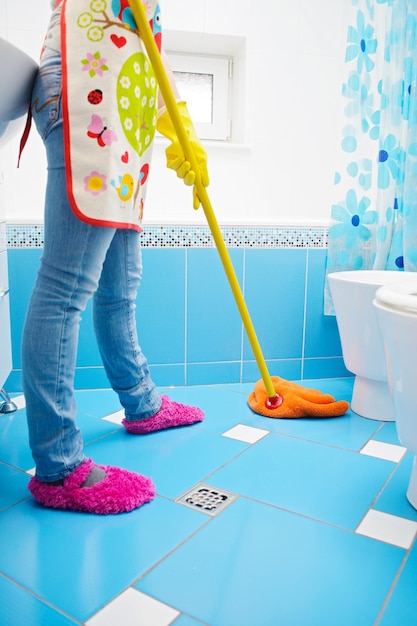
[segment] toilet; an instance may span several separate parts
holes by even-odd
[[[413,466],[406,495],[412,506],[417,509],[417,348],[417,276],[413,281],[399,284],[389,284],[379,288],[376,293],[373,305],[381,335],[386,358],[389,386],[394,404],[397,433],[400,441],[414,456]]]
[[[417,276],[414,272],[405,272],[385,270],[353,270],[332,273],[328,274],[329,287],[332,296],[341,343],[344,362],[347,369],[355,375],[351,404],[351,410],[365,418],[383,421],[395,421],[394,404],[390,394],[384,350],[373,303],[376,292],[381,286],[388,284],[402,284],[408,282]]]
[[[23,130],[25,120],[28,110],[33,84],[37,74],[38,66],[32,58],[9,42],[0,37],[0,142],[2,146],[10,139],[14,137]]]

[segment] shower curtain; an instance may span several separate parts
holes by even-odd
[[[339,168],[335,175],[335,202],[331,209],[331,218],[328,235],[327,273],[346,270],[377,269],[417,271],[417,0],[351,0],[351,6],[345,61],[345,75],[342,90],[343,123],[338,164]],[[334,314],[327,279],[325,289],[325,314]]]

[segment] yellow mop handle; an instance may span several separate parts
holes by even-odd
[[[275,398],[277,395],[274,388],[244,299],[229,255],[206,190],[201,181],[199,166],[178,109],[177,103],[147,19],[144,6],[140,0],[130,0],[131,8],[142,39],[153,67],[165,104],[184,154],[196,176],[195,184],[197,192],[229,282],[259,369],[269,398]]]

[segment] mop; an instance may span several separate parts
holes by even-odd
[[[145,8],[141,0],[129,0],[133,15],[153,68],[170,119],[185,157],[195,175],[194,192],[201,204],[237,306],[262,379],[256,383],[253,391],[248,398],[248,404],[253,411],[266,417],[281,418],[308,417],[328,417],[344,415],[350,406],[344,401],[335,401],[334,397],[314,389],[310,389],[276,376],[270,376],[252,321],[238,281],[209,197],[206,189],[202,182],[199,165],[187,131],[181,117],[177,102],[170,84],[162,59],[146,16]]]

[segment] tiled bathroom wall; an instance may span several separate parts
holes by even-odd
[[[146,226],[141,236],[143,251],[143,276],[137,302],[137,315],[139,338],[143,350],[149,361],[153,378],[158,385],[186,385],[249,382],[261,377],[245,332],[229,285],[208,227],[177,226]],[[344,367],[339,337],[335,318],[323,315],[323,292],[326,254],[326,229],[290,227],[251,228],[239,227],[222,227],[222,232],[270,373],[290,379],[331,378],[351,375]],[[13,352],[13,370],[7,382],[8,391],[21,391],[20,340],[26,307],[35,278],[43,243],[43,225],[10,225],[6,228],[9,259],[11,319]],[[76,388],[109,387],[100,359],[88,307],[82,318],[76,376]]]

